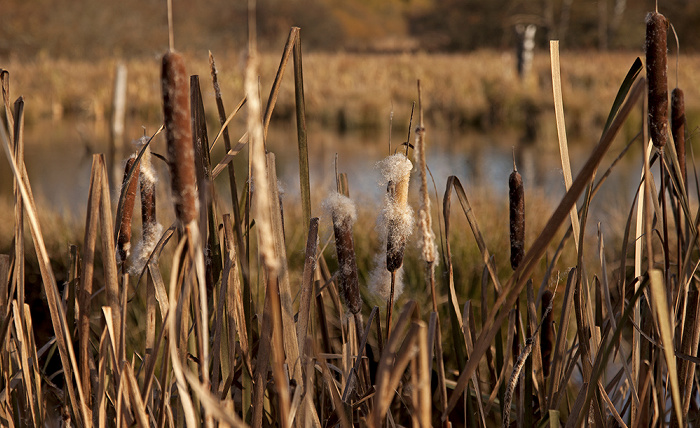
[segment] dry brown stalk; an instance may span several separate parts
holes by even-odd
[[[189,94],[188,81],[183,57],[177,52],[168,52],[163,56],[161,81],[162,85],[163,104],[168,150],[168,158],[171,174],[172,190],[177,218],[182,227],[197,219],[198,214],[196,206],[195,168],[190,117]]]
[[[667,137],[668,98],[667,81],[667,37],[668,21],[663,15],[657,12],[652,12],[647,15],[646,22],[646,65],[648,88],[648,112],[650,137],[657,148],[661,148],[665,145]]]

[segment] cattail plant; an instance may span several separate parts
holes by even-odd
[[[646,64],[648,91],[648,115],[650,135],[655,146],[660,149],[665,145],[667,136],[668,99],[667,80],[667,37],[668,21],[663,15],[657,12],[652,12],[647,15],[646,22]]]
[[[648,94],[648,110],[649,132],[654,145],[662,151],[666,143],[668,128],[668,100],[667,77],[667,39],[668,21],[663,15],[656,12],[652,12],[647,15],[646,24],[646,63]],[[663,229],[664,270],[668,272],[670,266],[668,244],[668,233],[665,194],[665,175],[662,162],[660,163],[662,223]]]
[[[324,200],[323,206],[332,216],[338,263],[338,282],[340,295],[352,314],[356,314],[360,312],[362,305],[359,287],[357,267],[353,239],[353,225],[357,218],[355,204],[351,199],[339,193],[334,192]]]
[[[162,65],[162,80],[163,104],[169,165],[171,174],[172,188],[177,218],[182,228],[196,219],[198,214],[194,156],[190,119],[189,92],[188,80],[183,57],[177,52],[168,52],[163,56]]]
[[[403,154],[394,154],[386,158],[378,164],[384,179],[388,184],[383,208],[378,223],[380,236],[386,237],[386,252],[385,263],[378,263],[376,270],[371,276],[372,289],[383,298],[387,299],[387,337],[389,337],[394,298],[401,294],[403,287],[397,279],[397,274],[403,263],[403,259],[406,242],[412,231],[414,222],[413,211],[407,203],[410,174],[413,166],[410,160]],[[380,272],[384,264],[384,273]]]
[[[133,154],[126,162],[122,187],[126,189],[120,226],[117,243],[117,252],[118,260],[122,265],[122,271],[126,272],[126,262],[130,253],[131,227],[134,206],[136,193],[139,180],[139,171],[140,165],[134,166],[137,157]],[[133,174],[129,178],[129,172],[134,169]]]

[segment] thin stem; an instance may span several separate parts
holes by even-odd
[[[395,278],[396,273],[393,270],[391,273],[391,281],[390,294],[389,298],[387,302],[387,312],[386,331],[387,329],[386,337],[387,343],[390,337],[393,306],[394,300]]]

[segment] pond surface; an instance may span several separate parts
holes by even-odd
[[[444,132],[431,129],[428,125],[426,135],[428,147],[427,161],[440,197],[444,194],[447,177],[454,174],[460,179],[469,196],[478,190],[492,197],[495,203],[506,205],[508,177],[513,168],[513,152],[527,191],[541,190],[554,204],[564,195],[564,184],[556,137],[554,133],[535,144],[523,144],[515,132],[492,134]],[[39,209],[51,209],[74,215],[76,219],[84,218],[86,207],[92,158],[92,153],[106,153],[109,139],[106,125],[89,122],[63,121],[26,129],[25,134],[26,166]],[[379,206],[386,188],[378,184],[381,178],[375,164],[389,153],[388,132],[351,132],[341,133],[311,124],[308,129],[310,174],[312,193],[312,211],[315,216],[321,200],[335,187],[335,160],[337,155],[339,172],[347,172],[351,196],[365,207]],[[606,223],[610,216],[629,209],[639,179],[641,164],[641,143],[637,143],[618,164],[592,206],[590,221]],[[288,199],[299,199],[299,173],[296,129],[291,126],[272,126],[269,132],[266,147],[276,155],[278,179]],[[596,142],[570,141],[570,153],[574,177],[589,156]],[[12,194],[12,182],[9,167],[0,168],[0,197],[9,198]],[[604,172],[626,144],[623,137],[619,137],[601,165],[599,176]],[[247,154],[245,149],[235,160],[240,188],[246,171]],[[152,151],[165,155],[165,141],[161,133],[152,144]],[[223,172],[216,181],[221,194],[228,195],[227,174]],[[393,132],[392,151],[406,138],[405,130]],[[111,185],[122,180],[123,164],[120,160],[115,168]],[[223,142],[218,142],[212,154],[212,162],[217,162],[223,155]],[[122,160],[135,149],[126,142],[120,150]],[[236,141],[242,132],[239,124],[231,129],[232,140]],[[164,162],[160,162],[161,177],[167,177]],[[418,175],[414,174],[412,187],[418,188]],[[146,131],[151,134],[159,125],[153,124]],[[210,126],[211,139],[219,130]],[[138,129],[133,137],[140,137]]]

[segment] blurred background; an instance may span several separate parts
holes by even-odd
[[[656,6],[652,0],[277,0],[259,0],[256,6],[261,49],[279,49],[291,25],[302,26],[305,48],[316,51],[398,52],[414,51],[451,52],[488,48],[507,49],[514,45],[516,25],[531,24],[537,25],[536,44],[545,48],[548,39],[559,39],[564,49],[638,50],[642,47],[644,14]],[[3,0],[0,15],[0,58],[46,55],[56,58],[134,57],[161,53],[167,43],[165,0]],[[174,16],[177,48],[188,51],[209,50],[218,51],[243,49],[247,30],[247,1],[215,0],[175,1]],[[692,0],[660,0],[660,11],[670,19],[679,35],[682,52],[696,51],[700,42],[700,2]]]

